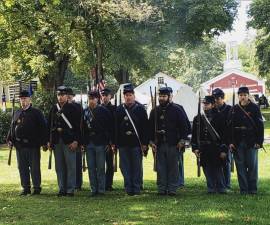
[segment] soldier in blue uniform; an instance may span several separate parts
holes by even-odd
[[[124,86],[123,95],[124,93],[124,104],[117,107],[116,112],[116,123],[117,137],[115,143],[119,149],[120,159],[120,168],[124,178],[124,183],[125,189],[128,195],[139,195],[141,190],[140,188],[141,184],[142,170],[142,156],[147,153],[149,140],[148,123],[147,113],[144,106],[135,101],[135,96],[133,87],[130,83]]]
[[[99,94],[97,91],[90,91],[88,94],[89,100],[89,104],[87,108],[83,111],[84,119],[84,143],[87,147],[86,151],[88,168],[89,177],[91,189],[91,196],[94,197],[98,195],[104,195],[105,191],[105,167],[106,151],[109,147],[110,141],[113,137],[113,120],[110,111],[103,106],[98,104]]]
[[[107,149],[106,154],[106,178],[105,187],[106,191],[113,191],[113,186],[112,188],[113,182],[114,170],[114,166],[113,162],[114,158],[114,150],[111,146]],[[115,116],[116,106],[112,105],[110,99],[111,101],[111,90],[107,88],[104,88],[101,92],[101,96],[102,106],[106,107],[110,112],[111,113],[111,117],[113,120],[111,124],[114,126],[115,124]],[[111,145],[112,143],[112,141],[114,140],[110,140]],[[114,128],[113,126],[113,130],[114,132]]]
[[[184,177],[184,158],[185,146],[184,146],[180,149],[179,154],[179,176],[178,187],[180,188],[184,187],[185,182]],[[185,117],[186,124],[187,130],[187,136],[191,134],[191,125],[187,115],[185,111],[183,106],[179,104],[175,103],[174,103],[177,107],[178,105],[180,109],[183,113]],[[167,87],[171,94],[170,95],[170,102],[172,102],[173,95],[173,91],[171,87]],[[186,141],[188,141],[187,139]]]
[[[41,190],[41,183],[40,160],[40,145],[46,145],[47,130],[45,119],[41,111],[33,107],[32,108],[30,96],[28,91],[24,90],[25,91],[21,91],[19,95],[21,108],[15,112],[14,116],[12,119],[12,125],[9,132],[7,140],[9,145],[14,145],[16,149],[18,167],[20,175],[21,185],[23,189],[20,195],[24,196],[31,193],[31,189],[30,176],[31,174],[33,189],[34,189],[33,194],[35,195],[40,194]]]
[[[221,114],[214,108],[215,100],[213,96],[205,96],[203,103],[203,107],[204,113],[202,113],[200,117],[196,116],[193,121],[192,134],[192,141],[191,139],[192,150],[200,160],[206,178],[207,184],[207,190],[209,194],[216,193],[226,193],[226,188],[224,182],[224,177],[222,169],[223,164],[226,160],[228,149],[224,142],[224,136],[225,122],[222,118]],[[200,118],[200,127],[198,131],[198,124]]]
[[[156,114],[154,110],[151,111],[149,120],[150,124],[150,143],[153,150],[157,155],[157,175],[158,195],[167,195],[175,196],[178,185],[179,179],[179,170],[178,166],[179,160],[179,151],[184,147],[188,132],[188,127],[186,121],[186,116],[182,108],[175,104],[170,101],[171,89],[167,87],[159,88],[159,105],[156,109]]]
[[[229,112],[231,108],[231,106],[226,104],[224,101],[225,94],[224,93],[221,89],[217,88],[212,91],[212,95],[214,96],[215,100],[215,106],[219,113],[221,113],[223,120],[225,120],[227,126],[227,123]],[[231,171],[232,155],[230,151],[228,151],[227,154],[227,161],[224,165],[223,169],[225,185],[227,189],[230,189],[231,187]],[[229,145],[227,135],[227,134],[231,132],[228,130],[226,130],[224,136],[226,145]]]
[[[249,99],[249,89],[246,87],[239,87],[238,92],[239,104],[236,104],[231,110],[229,116],[229,123],[231,132],[230,141],[230,148],[233,152],[234,157],[236,165],[237,172],[239,185],[241,194],[257,194],[258,170],[258,149],[262,147],[264,138],[264,128],[262,116],[259,108],[256,104],[252,103]]]
[[[57,176],[59,190],[58,197],[66,196],[73,197],[76,184],[76,153],[80,139],[80,134],[78,112],[76,108],[73,104],[68,103],[68,89],[64,86],[60,86],[57,90],[57,104],[53,106],[50,112],[49,117],[48,124],[52,124],[53,127],[50,129],[52,133],[52,143],[48,143],[48,148],[52,148],[54,151],[55,161],[55,165]]]
[[[81,143],[80,142],[78,148],[76,151],[76,187],[75,185],[76,190],[81,190],[83,181],[82,163],[82,152],[80,147]],[[72,89],[72,88],[67,87],[68,97],[68,103],[73,104],[77,110],[78,116],[77,114],[76,118],[80,119],[76,122],[81,125],[82,113],[83,109],[81,105],[73,100],[75,99],[73,99],[75,95]],[[80,129],[82,129],[81,126]]]

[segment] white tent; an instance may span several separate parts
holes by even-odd
[[[80,95],[82,94],[76,94],[74,98],[75,102],[81,103],[82,100],[83,108],[87,107],[88,97],[88,96],[89,95],[85,94]]]
[[[151,99],[149,98],[151,97],[141,93],[135,89],[134,90],[135,96],[135,100],[144,105],[147,106],[149,105]],[[117,105],[119,105],[120,100],[119,96],[120,98],[120,92],[121,94],[121,100],[122,104],[124,101],[123,92],[123,88],[125,84],[121,84],[117,92],[116,91],[117,99]],[[114,104],[114,99],[112,99],[112,104]]]
[[[190,87],[184,87],[184,86],[177,90],[173,97],[173,102],[174,102],[183,106],[186,112],[189,119],[189,121],[193,121],[193,119],[196,115],[198,110],[197,109],[198,104],[198,100],[195,94],[192,90],[193,89],[189,90]],[[190,92],[192,91],[193,93],[191,94]]]
[[[171,77],[164,73],[160,72],[157,74],[152,78],[146,81],[137,87],[135,89],[135,95],[137,91],[138,92],[142,94],[144,96],[148,96],[149,101],[147,111],[150,112],[152,106],[151,105],[150,86],[152,89],[153,94],[154,94],[155,86],[158,89],[163,86],[167,86],[172,88],[173,90],[173,101],[183,106],[187,114],[190,121],[192,121],[197,112],[197,99],[196,95],[193,91],[192,88]]]

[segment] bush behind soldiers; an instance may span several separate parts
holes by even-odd
[[[29,92],[24,90],[25,91],[21,91],[19,96],[21,108],[15,112],[14,116],[12,119],[12,123],[7,139],[9,145],[14,145],[16,149],[16,153],[17,157],[18,167],[20,175],[21,185],[23,189],[20,195],[26,195],[31,193],[30,173],[32,179],[32,183],[34,190],[33,194],[40,194],[41,190],[41,183],[40,160],[40,146],[46,144],[46,122],[44,117],[40,110],[32,107]]]

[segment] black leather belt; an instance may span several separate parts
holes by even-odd
[[[235,129],[240,130],[251,130],[253,129],[243,126],[239,126],[241,127],[234,127]]]
[[[89,136],[93,136],[97,133],[94,132],[91,132],[90,131]]]
[[[18,138],[16,136],[16,141],[23,143],[29,143],[29,140],[28,139],[24,139]]]
[[[213,143],[214,142],[208,141],[200,141],[200,144],[205,145],[209,145]]]

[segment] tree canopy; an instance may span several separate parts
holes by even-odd
[[[29,79],[33,77],[39,77],[43,88],[50,88],[56,84],[61,85],[69,72],[80,77],[91,78],[90,73],[93,69],[98,77],[107,77],[120,83],[125,81],[124,76],[135,82],[140,82],[159,70],[167,70],[171,60],[172,52],[177,52],[179,48],[184,49],[194,49],[199,45],[204,43],[205,38],[209,39],[223,31],[230,30],[237,11],[237,5],[236,0],[174,0],[170,1],[152,0],[139,1],[127,0],[2,0],[0,4],[0,46],[2,50],[0,54],[0,76],[2,80],[15,79]],[[180,59],[179,65],[185,66]]]
[[[270,22],[269,18],[270,10],[270,6],[269,1],[265,0],[254,0],[251,5],[249,12],[250,18],[251,16],[251,20],[248,25],[258,30],[258,34],[256,38],[256,54],[259,73],[261,76],[267,79],[267,83],[268,87],[270,85],[269,80],[270,82],[270,47],[269,49],[270,43]]]

